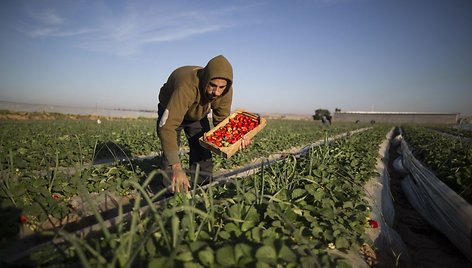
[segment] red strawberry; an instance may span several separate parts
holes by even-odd
[[[237,142],[242,137],[250,131],[259,125],[259,123],[257,119],[241,114],[237,114],[232,118],[230,118],[226,124],[218,129],[214,131],[212,135],[206,137],[207,141],[214,144],[219,147],[224,146],[226,147]]]
[[[378,222],[375,220],[370,219],[369,221],[368,219],[368,222],[371,228],[378,228],[379,226]]]
[[[28,222],[28,217],[25,215],[21,215],[19,219],[20,223],[22,223],[23,224]]]

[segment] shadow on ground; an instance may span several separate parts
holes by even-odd
[[[101,164],[119,161],[124,161],[129,160],[133,158],[131,151],[127,145],[118,144],[110,141],[100,143],[96,146],[95,153],[93,159],[93,165]]]

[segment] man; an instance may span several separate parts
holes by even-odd
[[[233,74],[232,67],[228,60],[223,56],[219,55],[210,60],[204,68],[197,66],[185,66],[178,68],[172,72],[167,81],[160,90],[159,97],[157,127],[157,132],[161,142],[163,151],[162,168],[171,171],[171,192],[179,192],[190,189],[190,183],[186,174],[182,167],[179,156],[180,132],[184,130],[190,149],[190,157],[189,162],[191,170],[195,170],[197,162],[200,166],[201,174],[208,177],[212,174],[213,165],[211,152],[200,145],[198,140],[206,132],[210,130],[210,123],[207,115],[212,112],[213,125],[215,126],[229,116],[231,111]],[[250,144],[251,140],[245,139],[240,147],[244,148]]]
[[[325,125],[331,125],[331,121],[332,117],[329,115],[323,115],[321,119],[324,126]]]

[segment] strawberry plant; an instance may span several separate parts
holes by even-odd
[[[120,149],[127,150],[131,156],[151,155],[160,149],[160,145],[155,135],[155,120],[131,120],[104,121],[99,125],[94,121],[59,121],[0,121],[0,176],[0,199],[2,206],[2,218],[13,218],[13,222],[4,221],[5,228],[0,224],[1,235],[6,239],[11,239],[18,233],[20,226],[37,231],[47,230],[52,225],[59,226],[72,214],[81,217],[90,215],[91,211],[76,206],[76,202],[81,196],[79,189],[82,185],[96,199],[97,205],[101,205],[98,197],[100,193],[124,195],[133,199],[137,199],[137,190],[132,185],[143,181],[147,174],[141,169],[145,163],[156,161],[151,158],[141,161],[132,160],[104,165],[91,166],[100,144],[105,144],[109,141]],[[266,129],[253,139],[253,144],[242,153],[235,155],[230,161],[214,155],[215,171],[234,168],[250,162],[257,158],[299,147],[315,141],[361,127],[353,124],[334,124],[328,128],[323,128],[312,121],[270,120]],[[208,194],[207,201],[216,203],[206,209],[209,216],[198,224],[217,226],[224,223],[214,217],[224,215],[235,217],[240,214],[227,214],[219,209],[218,201],[213,199],[216,193],[232,191],[223,187]],[[254,239],[265,246],[278,244],[274,259],[287,250],[278,241],[265,241],[254,230]],[[192,238],[208,235],[216,236],[217,229],[205,230],[200,227],[195,227],[197,231],[187,234]],[[194,222],[198,215],[191,216],[187,210],[179,221],[185,228],[189,228],[189,222]],[[244,232],[253,225],[257,226],[257,220],[240,226],[234,222]],[[258,199],[261,207],[265,196],[256,191],[252,194]],[[249,207],[237,207],[248,212],[247,217],[252,217],[254,209]],[[284,172],[294,173],[295,166],[287,165]],[[250,258],[252,262],[261,259],[264,254],[260,253]],[[149,164],[148,173],[157,167],[157,162]],[[27,223],[22,223],[18,220],[22,214],[28,218]],[[188,156],[184,154],[181,159],[188,165]],[[213,248],[208,248],[201,256],[206,256]],[[236,250],[245,249],[249,245],[243,244]],[[176,236],[173,243],[179,244],[179,236]],[[162,224],[171,224],[164,217]],[[219,229],[222,235],[230,230]],[[209,257],[217,259],[222,253]],[[200,208],[202,202],[192,204]],[[287,182],[278,181],[279,186]],[[246,196],[251,201],[251,193]],[[265,252],[266,247],[258,252]],[[233,260],[239,262],[238,257]]]
[[[115,231],[103,230],[103,236],[83,241],[72,234],[61,233],[73,247],[63,253],[51,256],[61,263],[79,261],[85,266],[97,266],[106,263],[113,266],[136,266],[169,267],[181,266],[218,267],[229,266],[298,267],[302,266],[341,267],[357,266],[340,256],[349,251],[357,251],[360,245],[367,241],[364,234],[369,208],[365,198],[364,183],[374,175],[378,147],[388,129],[378,126],[371,130],[334,143],[313,148],[303,157],[289,157],[285,161],[265,168],[253,175],[200,191],[187,194],[177,194],[162,206],[155,206],[143,188],[149,183],[151,176],[142,185],[132,182],[137,192],[135,207],[143,200],[150,205],[150,211],[142,217],[136,208],[129,220],[119,217]]]
[[[472,143],[446,136],[433,132],[429,131],[423,127],[415,126],[403,126],[405,140],[412,146],[414,155],[436,174],[437,177],[468,202],[472,204]]]
[[[464,129],[456,127],[443,125],[435,125],[427,127],[440,132],[452,135],[456,137],[461,138],[471,139],[472,137],[472,131],[467,129]]]

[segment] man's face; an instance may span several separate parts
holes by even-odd
[[[206,89],[206,94],[207,98],[211,101],[213,101],[222,94],[225,90],[227,86],[227,82],[225,79],[221,79],[217,78],[216,79],[212,79],[209,83]]]

